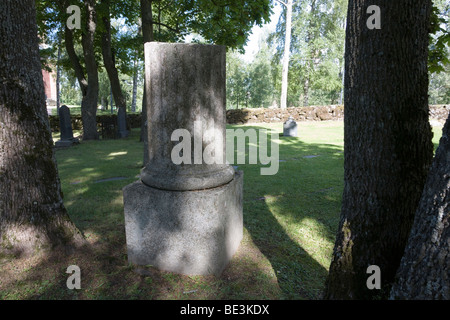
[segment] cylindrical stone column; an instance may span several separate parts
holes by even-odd
[[[141,172],[141,179],[143,183],[151,187],[167,190],[199,190],[221,186],[231,181],[234,176],[234,168],[226,163],[225,139],[226,135],[226,50],[225,46],[192,44],[175,44],[151,42],[145,44],[146,97],[148,124],[148,142],[149,162]],[[190,161],[185,161],[180,164],[175,164],[172,158],[172,152],[179,142],[191,149],[184,148],[183,152],[190,156]],[[214,163],[207,161],[202,157],[205,151],[218,150],[217,146],[222,152],[211,153],[215,155],[220,155],[221,160]],[[185,137],[172,142],[172,135],[176,129],[186,129],[189,134],[190,141],[184,141]]]

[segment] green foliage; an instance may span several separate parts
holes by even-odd
[[[345,24],[347,0],[326,1],[322,0],[299,0],[294,2],[292,22],[291,56],[289,70],[288,106],[296,106],[305,104],[322,104],[337,103],[342,87],[342,82],[344,58]],[[276,31],[268,37],[270,42],[276,49],[273,62],[278,65],[284,53],[285,15],[285,9],[279,19]]]
[[[238,53],[233,51],[227,52],[226,64],[226,79],[227,109],[243,107],[245,104],[245,97],[247,92],[248,86],[248,79],[247,64],[240,58]]]
[[[428,65],[429,71],[431,73],[439,73],[445,70],[445,66],[450,63],[449,56],[450,35],[448,21],[449,21],[450,7],[450,3],[440,0],[436,0],[433,5],[431,18],[430,35],[430,41]]]
[[[249,81],[248,90],[250,94],[249,103],[251,107],[267,107],[271,105],[274,100],[275,89],[272,72],[274,72],[270,62],[272,58],[269,48],[262,38],[259,45],[259,50],[254,59],[249,65],[248,70]]]
[[[429,81],[430,81],[429,88],[429,104],[448,104],[450,101],[450,68],[447,64],[444,68],[444,72],[439,72],[431,73]]]
[[[185,22],[189,29],[199,34],[204,38],[213,43],[226,45],[233,48],[243,49],[243,47],[246,43],[249,32],[255,23],[260,25],[264,22],[268,22],[271,11],[271,0],[248,0],[244,1],[238,0],[231,1],[227,0],[200,0],[194,1],[181,1],[182,13]]]
[[[204,43],[220,44],[242,51],[252,27],[256,24],[260,25],[264,22],[268,22],[271,11],[271,0],[248,0],[244,1],[206,0],[195,1],[189,0],[152,0],[153,24],[154,41],[170,42],[182,42],[187,35],[195,33],[199,35]],[[106,29],[103,20],[109,13],[111,20],[111,39],[115,62],[124,83],[124,90],[127,95],[127,101],[131,101],[128,76],[132,76],[136,73],[142,74],[143,64],[143,42],[141,30],[141,11],[139,0],[103,0],[97,2],[96,10],[97,16],[97,26],[95,38],[95,54],[99,68],[100,78],[100,86],[99,103],[109,94],[108,87],[103,71],[100,34]],[[85,18],[83,1],[53,0],[37,0],[38,25],[41,42],[48,45],[47,49],[41,51],[43,65],[53,69],[58,63],[63,69],[62,100],[71,103],[78,103],[78,97],[75,92],[79,87],[68,78],[75,77],[70,61],[64,49],[64,26],[69,15],[65,12],[68,5],[78,5],[81,10],[81,19]],[[81,64],[84,65],[81,43],[81,35],[85,26],[82,20],[82,30],[73,30],[74,45]],[[57,62],[56,55],[58,47],[63,48],[62,58]],[[241,89],[245,86],[241,83],[246,77],[242,76],[239,85]],[[237,98],[242,94],[241,90],[235,94]]]

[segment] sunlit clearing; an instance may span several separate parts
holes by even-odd
[[[326,232],[322,224],[315,219],[309,218],[303,218],[300,223],[298,231],[298,235],[303,238],[302,244],[302,248],[313,258],[326,269],[328,270],[329,265],[329,261],[327,258],[331,255],[333,247],[333,243],[326,239],[324,233]]]
[[[125,151],[121,151],[123,152],[114,152],[109,154],[108,156],[114,156],[125,155],[129,152]]]

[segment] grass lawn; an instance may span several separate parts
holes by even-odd
[[[229,126],[229,128],[270,128],[280,132],[279,147],[280,153],[279,172],[272,176],[260,176],[261,165],[239,165],[239,169],[244,171],[244,238],[236,255],[220,277],[208,276],[187,276],[160,271],[150,267],[138,268],[128,264],[126,250],[122,190],[124,186],[136,180],[141,169],[143,144],[139,142],[139,131],[134,129],[128,138],[120,140],[87,141],[70,148],[57,150],[56,155],[64,196],[64,202],[71,218],[86,237],[89,245],[69,254],[58,253],[25,258],[0,257],[0,299],[320,299],[332,254],[335,233],[338,225],[343,187],[343,122],[299,122],[299,138],[282,137],[282,124],[259,124],[252,126]],[[68,275],[65,270],[71,265],[78,265],[81,270],[81,290],[69,290],[66,286]],[[436,128],[433,141],[437,146],[442,128]]]

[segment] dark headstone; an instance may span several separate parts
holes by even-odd
[[[60,139],[63,140],[69,140],[73,138],[73,133],[71,123],[71,117],[69,108],[65,105],[62,105],[59,109],[60,130]]]
[[[125,108],[119,108],[118,113],[117,119],[118,123],[118,130],[119,138],[123,138],[128,136],[129,135],[129,131],[127,130],[126,119],[126,113]]]
[[[73,133],[72,128],[70,112],[69,108],[65,105],[62,105],[59,109],[60,131],[60,140],[55,143],[55,146],[60,147],[65,147],[70,146],[75,143],[79,143],[78,139],[73,137]]]

